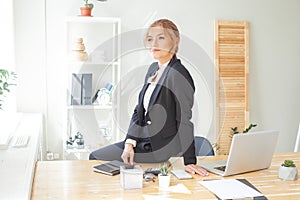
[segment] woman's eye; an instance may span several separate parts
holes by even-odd
[[[165,39],[165,37],[161,36],[158,38],[161,40]]]
[[[147,42],[151,42],[152,40],[152,38],[148,38],[147,41]]]

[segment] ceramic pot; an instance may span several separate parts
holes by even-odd
[[[159,187],[161,188],[165,188],[169,187],[170,183],[170,179],[171,175],[169,174],[165,176],[164,176],[160,174],[158,175]]]
[[[280,166],[279,170],[278,171],[278,176],[280,179],[287,180],[297,180],[298,178],[298,171],[296,167],[290,167]]]
[[[81,15],[82,16],[91,16],[92,8],[88,7],[80,7]]]

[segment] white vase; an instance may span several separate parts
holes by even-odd
[[[296,167],[290,167],[280,166],[279,170],[278,171],[278,176],[280,179],[287,180],[297,180],[298,178],[298,171]]]
[[[165,176],[164,176],[160,174],[158,176],[159,183],[159,187],[161,188],[165,188],[169,187],[170,183],[170,179],[171,175],[169,174]]]

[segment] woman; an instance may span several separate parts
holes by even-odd
[[[123,160],[124,163],[133,165],[136,162],[162,162],[167,160],[172,156],[176,156],[183,155],[184,158],[185,170],[190,173],[196,173],[204,176],[208,175],[207,171],[196,165],[196,161],[194,141],[193,126],[191,121],[195,89],[193,80],[189,73],[176,56],[180,38],[178,30],[175,24],[169,20],[165,19],[160,19],[151,24],[146,34],[144,43],[147,49],[149,49],[152,56],[157,61],[151,64],[146,75],[144,85],[139,94],[138,104],[134,110],[125,140],[115,144],[107,146],[91,153],[90,159],[109,160]]]

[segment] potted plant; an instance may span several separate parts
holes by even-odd
[[[158,174],[159,186],[161,188],[165,188],[169,187],[170,183],[170,173],[169,175],[168,170],[169,170],[167,165],[165,162],[164,164],[160,169],[160,174]]]
[[[11,82],[14,81],[16,78],[16,74],[14,72],[10,72],[10,71],[4,69],[0,69],[0,110],[2,110],[2,102],[4,101],[5,93],[10,92],[9,87],[13,85],[15,85],[15,84]]]
[[[247,133],[253,128],[257,126],[257,124],[253,124],[251,123],[248,127],[244,129],[242,133]],[[235,128],[231,128],[232,132],[231,136],[232,138],[234,134],[236,134],[241,133],[238,131],[238,127],[233,127]]]
[[[82,0],[84,1],[84,5],[85,6],[81,7],[80,6],[81,16],[91,16],[92,8],[93,10],[94,5],[93,3],[89,3],[89,0]]]
[[[88,1],[90,0],[82,0],[84,1],[84,5],[85,6],[81,7],[80,6],[81,16],[92,16],[91,14],[92,12],[92,8],[93,10],[94,4],[90,2]],[[96,0],[99,1],[107,1],[105,0]]]
[[[257,124],[253,124],[251,123],[250,125],[241,132],[238,129],[238,127],[231,128],[231,134],[230,132],[228,136],[232,139],[235,134],[244,133],[242,134],[247,133],[251,130],[251,129],[257,126]],[[212,144],[214,149],[216,153],[220,155],[221,154],[227,155],[228,154],[227,152],[223,152],[221,149],[221,148],[220,144],[216,143]]]
[[[284,163],[282,163],[280,167],[278,172],[278,176],[280,179],[287,180],[297,180],[298,178],[298,171],[293,161],[291,160],[285,160]]]

